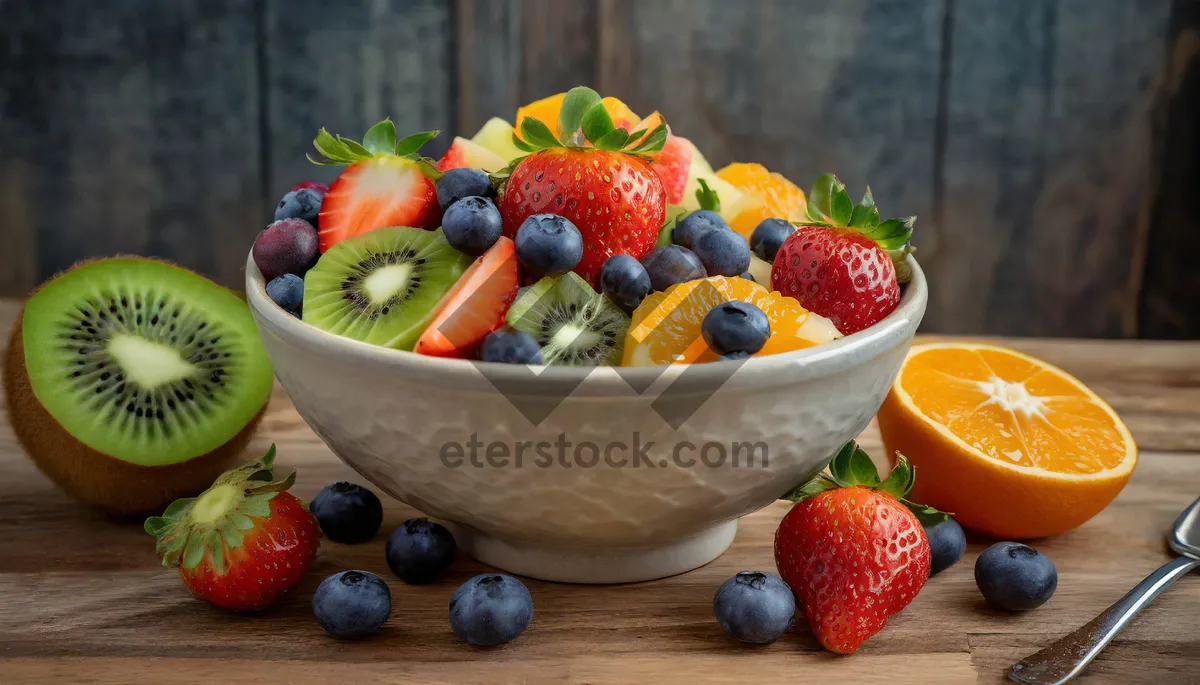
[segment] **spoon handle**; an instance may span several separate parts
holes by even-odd
[[[1176,581],[1200,565],[1200,560],[1182,556],[1162,566],[1101,614],[1085,625],[1047,647],[1012,666],[1008,675],[1013,681],[1038,685],[1055,685],[1067,682],[1082,672],[1132,619],[1159,594]]]

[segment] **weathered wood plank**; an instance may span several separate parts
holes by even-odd
[[[4,2],[0,38],[0,136],[5,142],[0,171],[5,246],[0,290],[15,293],[81,259],[124,252],[163,256],[231,284],[237,284],[247,245],[262,214],[259,162],[257,76],[254,68],[256,19],[252,3],[235,0],[183,0],[176,2],[75,3],[70,7],[33,0]]]
[[[309,179],[332,181],[341,168],[312,166],[305,157],[319,128],[357,139],[374,123],[390,116],[401,135],[435,128],[445,133],[425,148],[425,154],[438,156],[448,147],[454,116],[454,91],[451,7],[447,0],[356,0],[332,3],[315,0],[265,0],[263,40],[264,96],[266,103],[268,206],[298,181]]]
[[[1200,3],[1177,0],[1173,4],[1166,59],[1159,82],[1161,90],[1155,124],[1155,168],[1158,172],[1151,199],[1153,211],[1147,245],[1140,303],[1138,332],[1140,336],[1154,338],[1200,338],[1200,270],[1189,256],[1195,252],[1197,218],[1200,214],[1200,195],[1196,191],[1200,184]]]
[[[869,183],[882,210],[898,215],[919,214],[918,236],[930,231],[943,4],[942,0],[858,0],[834,3],[812,0],[785,2],[731,3],[718,0],[672,0],[651,3],[634,0],[604,0],[601,13],[600,90],[623,98],[639,115],[660,109],[677,133],[692,140],[716,168],[732,161],[757,161],[784,174],[806,190],[821,172],[836,171],[856,195]]]
[[[1138,260],[1146,226],[1143,206],[1150,179],[1150,119],[1154,94],[1153,82],[1161,61],[1170,0],[1064,0],[1060,2],[961,0],[955,4],[948,93],[942,206],[935,239],[921,256],[933,286],[926,322],[928,330],[1036,335],[1114,336],[1135,334]]]
[[[599,31],[596,0],[456,0],[459,110],[458,115],[458,134],[469,136],[490,117],[499,116],[512,122],[517,107],[546,96],[565,91],[577,85],[595,85]]]

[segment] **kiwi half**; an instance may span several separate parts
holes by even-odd
[[[378,229],[338,242],[322,255],[317,264],[305,277],[303,320],[326,331],[364,342],[405,350],[412,350],[421,334],[432,319],[436,305],[471,264],[472,258],[452,248],[440,232],[408,227],[390,227]]]
[[[606,297],[596,292],[577,274],[569,272],[559,278],[543,278],[521,292],[506,316],[506,323],[511,327],[531,334],[543,348],[543,361],[547,365],[588,366],[619,365],[622,355],[624,341],[631,319]]]
[[[158,261],[136,258],[112,258],[81,264],[44,284],[27,302],[15,328],[6,359],[5,389],[13,428],[33,461],[53,480],[80,499],[115,512],[132,514],[158,510],[176,498],[204,490],[248,441],[272,389],[273,374],[248,306],[235,294],[187,270]]]

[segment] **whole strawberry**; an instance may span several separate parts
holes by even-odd
[[[320,539],[319,525],[303,503],[287,491],[295,480],[294,472],[281,481],[271,481],[275,449],[274,444],[262,459],[224,474],[207,490],[198,497],[178,500],[169,506],[162,516],[147,519],[144,530],[157,538],[157,550],[167,568],[178,568],[184,583],[194,596],[231,611],[256,611],[270,606],[284,592],[297,585],[313,563]]]
[[[781,578],[790,586],[814,634],[825,649],[844,654],[851,653],[887,625],[888,617],[899,612],[911,602],[929,578],[931,555],[922,520],[933,523],[945,518],[944,513],[904,500],[913,483],[913,469],[902,455],[888,479],[881,482],[869,457],[852,441],[843,447],[830,464],[831,477],[822,475],[785,497],[797,502],[781,522],[775,536],[775,559]]]
[[[809,197],[808,208],[809,222],[799,226],[785,241],[774,259],[771,278],[772,287],[783,294],[797,299],[806,308],[831,320],[841,333],[849,335],[875,324],[896,308],[900,299],[900,283],[909,281],[911,273],[906,261],[915,217],[881,221],[869,187],[859,205],[854,206],[842,183],[834,175],[826,174],[818,179]]]
[[[531,154],[518,160],[506,180],[499,203],[505,234],[512,238],[526,217],[542,213],[558,214],[570,220],[582,234],[584,245],[583,257],[573,270],[595,286],[602,265],[614,254],[628,254],[639,260],[652,249],[665,219],[666,196],[661,179],[652,169],[648,155],[661,150],[667,138],[666,124],[660,124],[651,131],[641,130],[632,133],[615,125],[595,91],[581,86],[566,93],[555,134],[546,123],[527,116],[521,123],[523,140],[514,136],[514,144]]]

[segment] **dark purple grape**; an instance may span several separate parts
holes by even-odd
[[[284,274],[290,273],[302,277],[316,262],[319,256],[319,241],[317,231],[307,221],[292,218],[274,222],[261,232],[255,240],[253,248],[253,257],[265,280],[269,281]]]

